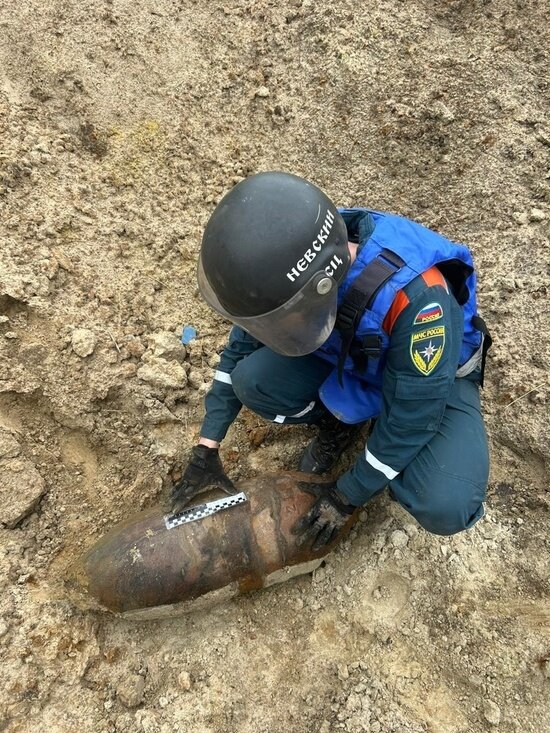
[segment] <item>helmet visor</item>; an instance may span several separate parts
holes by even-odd
[[[337,312],[337,297],[338,285],[336,280],[324,271],[316,272],[292,298],[275,309],[260,315],[250,316],[235,316],[225,310],[211,287],[204,271],[201,258],[199,256],[198,271],[198,284],[202,295],[211,307],[225,317],[241,327],[262,343],[278,353],[289,356],[302,356],[313,352],[327,340],[334,326]]]

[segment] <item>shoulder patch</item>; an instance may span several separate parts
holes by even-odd
[[[427,305],[420,310],[415,317],[412,325],[425,324],[437,320],[443,317],[443,310],[440,304],[436,302],[434,302]]]
[[[410,353],[412,361],[416,369],[422,374],[426,376],[433,372],[441,359],[444,350],[445,342],[445,325],[427,327],[411,335],[410,344]]]

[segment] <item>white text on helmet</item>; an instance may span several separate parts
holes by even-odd
[[[334,276],[335,272],[339,265],[343,265],[344,263],[342,259],[338,255],[334,255],[331,261],[327,267],[325,267],[325,271],[329,277]]]
[[[334,215],[327,209],[324,222],[317,236],[313,241],[311,247],[306,250],[301,258],[297,262],[295,266],[286,275],[292,283],[299,277],[301,273],[305,272],[317,255],[321,250],[322,246],[326,241],[331,231],[334,221]]]

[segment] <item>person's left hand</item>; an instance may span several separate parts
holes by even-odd
[[[320,483],[313,483],[301,482],[298,484],[300,489],[316,496],[317,500],[313,506],[306,515],[295,523],[291,530],[293,534],[302,535],[296,540],[299,546],[312,542],[312,550],[316,552],[332,541],[342,526],[346,523],[357,507],[349,504],[346,499],[337,489],[336,482]]]

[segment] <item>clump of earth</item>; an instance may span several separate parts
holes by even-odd
[[[286,3],[190,0],[67,2],[23,0],[0,8],[0,666],[0,729],[9,733],[227,733],[333,732],[414,733],[540,732],[549,729],[550,645],[548,587],[548,368],[548,219],[548,4],[531,0],[466,0],[365,3],[290,0]],[[480,273],[479,302],[493,335],[483,399],[493,459],[486,516],[472,531],[451,537],[430,536],[384,494],[368,505],[357,528],[315,573],[188,617],[142,624],[74,606],[63,583],[73,560],[115,523],[137,509],[163,503],[198,435],[206,393],[229,327],[196,293],[195,267],[203,226],[222,193],[250,173],[272,169],[292,171],[317,183],[341,206],[364,205],[407,215],[472,248]],[[271,426],[243,410],[223,445],[222,458],[233,480],[294,468],[312,429]],[[185,325],[195,327],[198,336],[184,348],[179,338]],[[338,467],[342,472],[361,448],[359,440]]]

